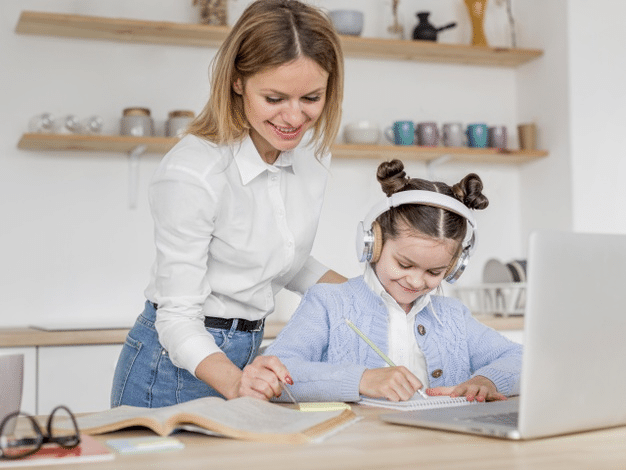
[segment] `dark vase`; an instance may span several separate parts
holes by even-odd
[[[454,22],[439,28],[436,27],[430,23],[428,19],[430,12],[419,12],[415,15],[418,17],[419,21],[417,25],[413,31],[413,40],[421,40],[436,41],[438,33],[443,30],[455,27],[456,23]]]

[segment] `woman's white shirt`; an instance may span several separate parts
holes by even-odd
[[[249,136],[234,146],[220,146],[190,135],[185,137],[166,155],[156,171],[149,189],[149,200],[155,226],[156,257],[150,282],[145,292],[147,299],[158,305],[156,327],[160,341],[175,365],[194,373],[197,366],[205,357],[220,350],[204,326],[204,316],[260,320],[273,311],[275,294],[284,287],[300,293],[317,282],[328,269],[310,256],[322,206],[330,160],[330,154],[317,161],[306,140],[293,150],[281,153],[273,166],[263,161]]]

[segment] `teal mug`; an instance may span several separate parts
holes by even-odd
[[[483,148],[487,147],[488,133],[488,129],[487,124],[481,123],[475,124],[469,124],[466,131],[467,137],[468,147]]]
[[[392,127],[385,128],[385,135],[388,140],[392,142],[396,145],[412,145],[414,142],[415,127],[413,121],[395,121]]]

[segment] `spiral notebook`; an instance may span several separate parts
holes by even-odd
[[[466,400],[465,397],[457,397],[441,396],[424,398],[417,393],[411,399],[404,401],[395,402],[384,399],[379,399],[364,397],[359,401],[359,405],[363,405],[400,410],[420,410],[459,406],[478,403],[474,401],[471,402]]]

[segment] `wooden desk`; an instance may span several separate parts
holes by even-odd
[[[175,435],[185,443],[185,449],[159,453],[132,455],[117,455],[114,461],[95,463],[71,464],[73,470],[116,470],[120,469],[181,470],[213,469],[246,470],[309,469],[313,470],[332,469],[387,469],[454,470],[465,469],[488,470],[577,470],[626,469],[626,427],[603,430],[531,441],[511,441],[387,424],[377,418],[378,414],[391,411],[358,406],[353,406],[355,413],[365,418],[318,443],[299,446],[250,442],[185,433]],[[153,435],[147,431],[135,430],[95,436],[102,441],[114,438]]]

